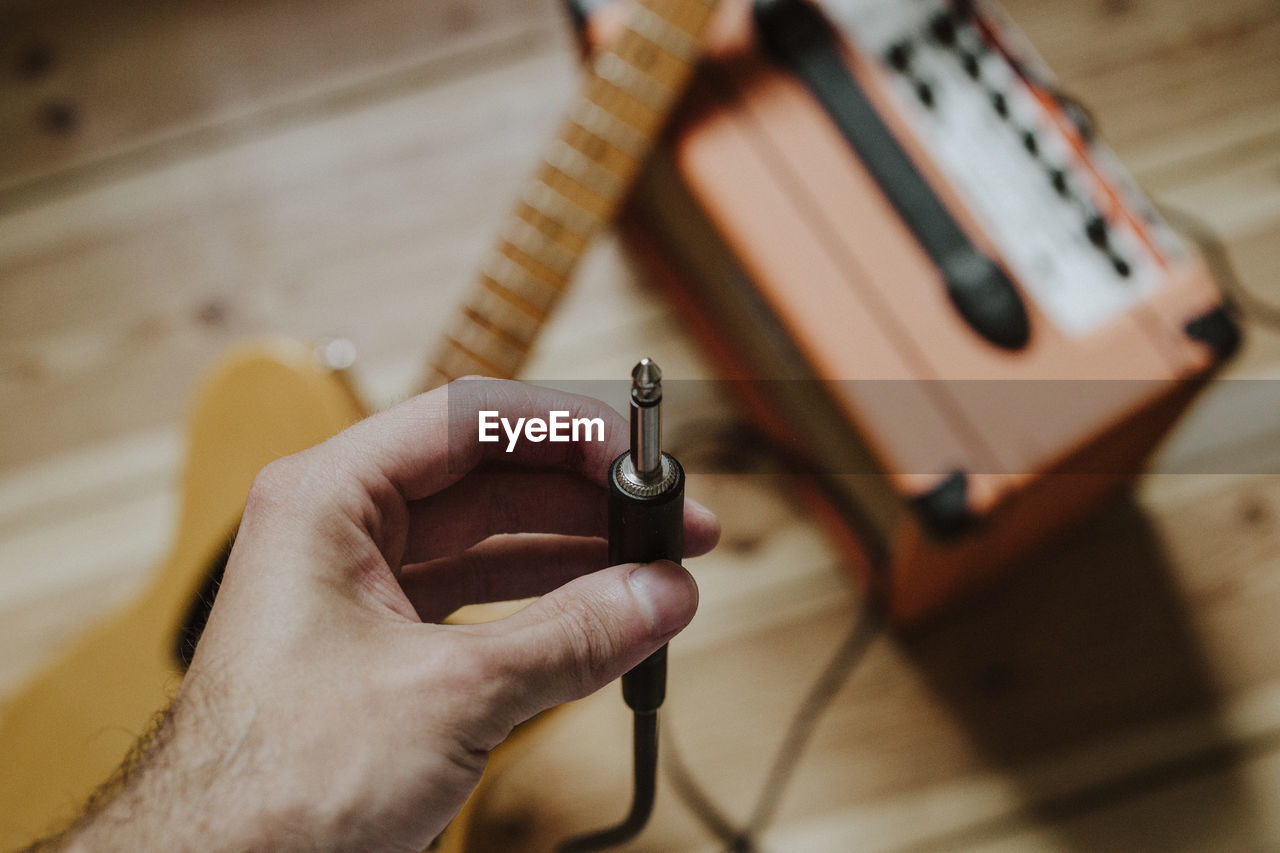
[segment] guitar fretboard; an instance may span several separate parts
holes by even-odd
[[[468,373],[508,378],[516,375],[594,235],[614,217],[691,76],[699,50],[699,38],[713,8],[714,0],[640,0],[629,12],[626,27],[610,48],[594,56],[580,93],[517,203],[460,311],[431,360],[427,388],[436,387]]]

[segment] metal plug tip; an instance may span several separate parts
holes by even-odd
[[[646,356],[640,360],[633,369],[632,374],[633,383],[632,395],[641,402],[651,402],[661,397],[661,388],[662,372],[658,365]]]
[[[660,444],[661,427],[660,414],[662,396],[661,371],[655,362],[648,358],[642,358],[632,371],[632,384],[630,412],[631,440],[630,457],[635,473],[641,483],[650,484],[659,481],[662,475],[662,464]]]

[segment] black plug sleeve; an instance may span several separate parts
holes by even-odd
[[[608,475],[609,565],[633,562],[648,562],[665,559],[680,563],[683,557],[683,513],[685,476],[682,467],[674,458],[664,454],[664,464],[674,467],[674,476],[666,488],[653,495],[636,495],[624,490],[620,483],[619,468],[630,454],[624,452],[611,465]],[[622,677],[623,696],[628,706],[638,713],[655,712],[665,699],[667,648],[663,646]]]

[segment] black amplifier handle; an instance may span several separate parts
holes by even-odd
[[[754,15],[761,43],[773,58],[798,76],[823,107],[940,272],[950,300],[971,327],[991,343],[1007,349],[1021,349],[1029,340],[1029,320],[1022,297],[1001,266],[974,245],[931,189],[868,100],[844,62],[836,32],[820,10],[806,0],[754,0]]]

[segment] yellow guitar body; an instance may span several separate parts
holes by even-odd
[[[11,849],[60,826],[81,809],[91,792],[117,769],[128,750],[175,693],[183,673],[171,651],[178,629],[210,566],[224,550],[239,521],[248,489],[258,470],[272,460],[316,444],[362,417],[362,408],[341,374],[321,366],[308,345],[285,341],[238,350],[217,367],[196,397],[190,421],[190,451],[183,478],[181,519],[174,548],[144,595],[126,610],[102,622],[62,651],[54,663],[0,708],[0,849]]]
[[[255,475],[268,462],[319,443],[364,416],[363,409],[343,374],[323,366],[307,344],[283,340],[239,349],[218,365],[197,394],[190,419],[190,448],[183,477],[181,520],[173,550],[143,596],[126,610],[107,619],[66,647],[52,664],[3,705],[0,716],[0,850],[12,849],[62,827],[82,809],[91,793],[109,777],[177,691],[183,673],[172,651],[178,631],[212,564],[218,560],[240,520],[245,498]],[[459,853],[467,849],[473,815],[483,790],[475,795],[433,849],[439,853]],[[481,621],[507,615],[513,604],[469,607],[458,621]],[[500,751],[509,757],[536,727],[527,723],[515,732]],[[495,755],[491,769],[504,759]]]

